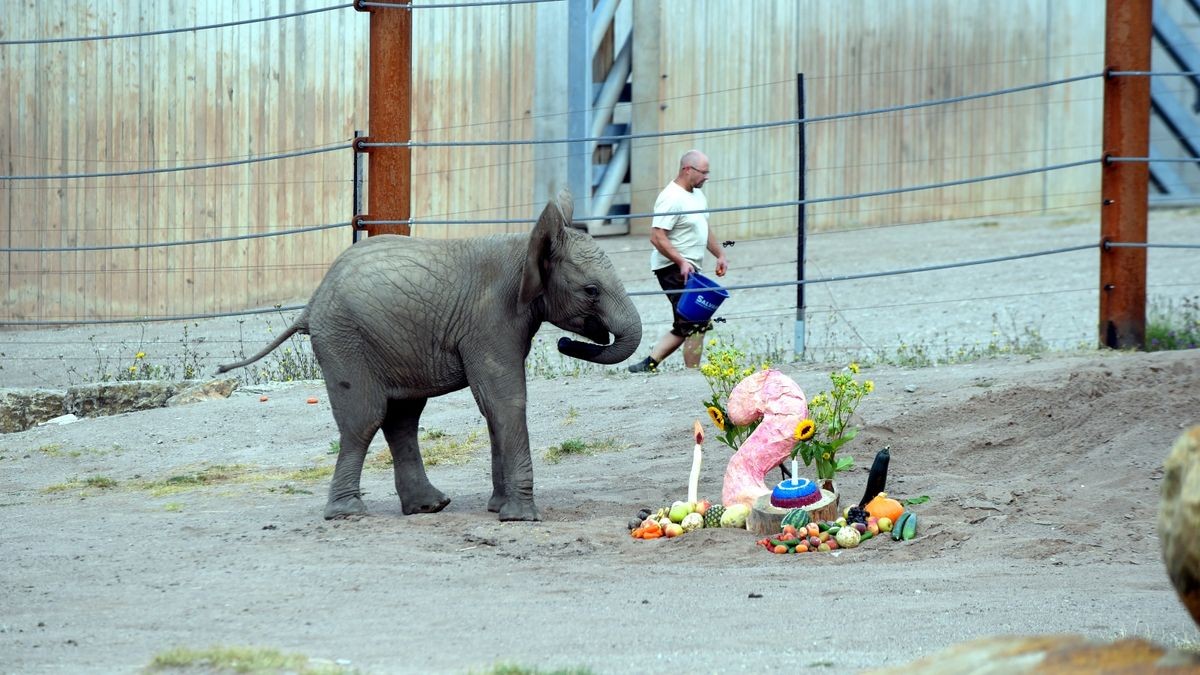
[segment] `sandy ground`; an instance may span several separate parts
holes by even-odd
[[[278,474],[333,462],[327,447],[337,437],[326,405],[304,403],[324,390],[312,382],[271,390],[267,403],[246,389],[225,400],[37,428],[0,438],[4,609],[0,632],[2,672],[134,672],[168,646],[255,645],[347,662],[365,672],[463,672],[507,661],[540,668],[584,666],[599,672],[790,672],[814,664],[834,673],[897,664],[974,636],[1070,631],[1098,637],[1141,635],[1172,646],[1197,641],[1196,627],[1176,599],[1161,564],[1155,526],[1162,460],[1184,426],[1200,422],[1200,352],[1188,352],[993,360],[951,368],[868,370],[878,389],[860,409],[866,425],[851,452],[865,460],[886,443],[892,447],[890,492],[900,497],[927,495],[920,536],[909,543],[876,540],[837,555],[776,556],[756,547],[751,533],[721,528],[648,543],[629,538],[624,525],[638,507],[664,505],[685,495],[691,452],[688,426],[703,414],[697,395],[706,385],[695,371],[535,380],[530,385],[530,419],[540,523],[500,523],[484,509],[491,489],[486,448],[463,465],[431,467],[431,479],[454,499],[443,513],[402,517],[386,468],[369,469],[363,477],[370,517],[352,521],[322,521],[325,483],[270,476],[249,483],[214,485],[158,497],[136,486],[216,465],[241,465],[248,474]],[[430,402],[424,426],[462,439],[484,425],[468,395],[458,393]],[[548,463],[542,452],[572,438],[616,441],[622,449]],[[708,441],[700,493],[719,496],[727,449]],[[118,486],[46,493],[50,486],[103,475]],[[784,371],[809,389],[821,386],[825,370],[787,367]],[[862,494],[866,470],[860,466],[841,480],[846,495]]]
[[[839,480],[848,499],[861,496],[871,455],[885,444],[893,450],[888,492],[901,498],[927,495],[919,538],[902,543],[879,539],[836,555],[775,556],[756,546],[749,532],[720,528],[647,543],[629,538],[625,523],[638,510],[684,498],[691,459],[690,429],[709,391],[700,373],[679,369],[638,377],[617,368],[530,382],[529,415],[540,523],[500,523],[484,509],[490,492],[488,449],[479,447],[465,464],[432,466],[431,479],[454,500],[441,514],[402,516],[386,467],[364,473],[368,518],[328,522],[320,518],[328,480],[302,481],[289,472],[330,465],[336,432],[320,382],[242,389],[226,400],[92,419],[0,436],[0,672],[135,672],[172,646],[254,645],[347,664],[366,673],[462,673],[506,662],[537,668],[586,667],[598,673],[791,672],[810,666],[832,673],[898,665],[966,639],[987,635],[1071,632],[1102,638],[1140,635],[1169,646],[1194,644],[1200,637],[1164,575],[1155,528],[1162,461],[1183,428],[1200,422],[1200,351],[1161,353],[1066,353],[992,359],[948,367],[864,369],[877,388],[860,409],[863,431],[849,448],[860,464]],[[1067,296],[1051,293],[1051,306],[1030,306],[1037,293],[997,299],[990,271],[969,288],[961,282],[928,284],[926,295],[956,297],[919,321],[915,310],[895,310],[878,290],[838,296],[865,343],[903,336],[989,334],[988,315],[1004,306],[1039,312],[1063,324],[1053,333],[1091,338],[1096,316],[1054,310]],[[0,332],[4,386],[67,386],[72,363],[87,371],[96,357],[92,334],[115,353],[150,334],[164,349],[179,338],[179,325]],[[468,393],[431,400],[422,425],[461,442],[485,427]],[[254,478],[157,495],[142,486],[218,465]],[[700,493],[717,498],[729,450],[708,440]],[[1043,264],[1043,291],[1095,284],[1094,271]],[[217,362],[237,335],[236,321],[194,324]],[[572,439],[611,443],[616,449],[549,463],[544,450]],[[781,366],[808,392],[824,389],[831,364],[803,362]],[[628,245],[630,290],[648,287],[636,242],[613,241],[614,260]],[[1006,248],[993,241],[988,255],[1041,248],[1016,227]],[[661,298],[645,298],[648,341],[657,336]],[[721,326],[753,337],[771,334],[762,319]],[[111,478],[114,488],[46,489],[90,478]],[[913,265],[972,256],[957,250],[932,253]],[[1188,266],[1174,283],[1187,295],[1198,266]],[[896,263],[880,252],[858,266],[885,269]],[[735,294],[729,316],[756,312]],[[263,342],[264,329],[247,339],[249,347]]]

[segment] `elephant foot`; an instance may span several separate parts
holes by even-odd
[[[402,511],[404,515],[410,515],[418,513],[435,513],[440,511],[446,507],[452,500],[442,492],[431,488],[431,491],[426,494],[401,499],[402,507]]]
[[[488,512],[499,513],[507,500],[506,496],[502,494],[494,494],[489,500],[487,507]]]
[[[537,509],[532,500],[523,502],[516,500],[507,500],[499,510],[499,521],[539,521],[540,519]]]
[[[327,504],[324,510],[324,518],[328,520],[344,518],[366,514],[367,510],[359,495],[354,495],[334,500],[332,498]]]

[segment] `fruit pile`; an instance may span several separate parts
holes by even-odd
[[[741,504],[734,504],[727,508],[719,504],[713,504],[706,499],[693,502],[676,501],[669,507],[661,507],[656,512],[644,507],[628,522],[632,537],[639,539],[673,538],[698,529],[723,527],[744,529],[750,508]]]
[[[833,521],[810,522],[804,509],[791,509],[783,520],[782,531],[778,534],[761,539],[757,543],[775,554],[804,553],[812,551],[827,552],[843,548],[853,548],[877,536],[890,534],[893,540],[912,540],[916,535],[918,519],[914,512],[904,510],[894,523],[890,517],[868,517],[864,520],[848,521],[845,515]]]

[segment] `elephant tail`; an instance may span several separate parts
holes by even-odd
[[[256,354],[241,361],[219,366],[217,370],[218,374],[249,365],[259,360],[277,348],[285,341],[297,333],[307,334],[309,329],[308,324],[308,313],[307,308],[290,327],[278,336],[268,345]]]

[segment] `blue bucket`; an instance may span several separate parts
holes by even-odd
[[[729,293],[714,281],[697,272],[693,272],[688,278],[685,289],[693,292],[682,293],[678,302],[677,311],[685,319],[692,322],[702,322],[710,319],[723,301],[729,297]]]

